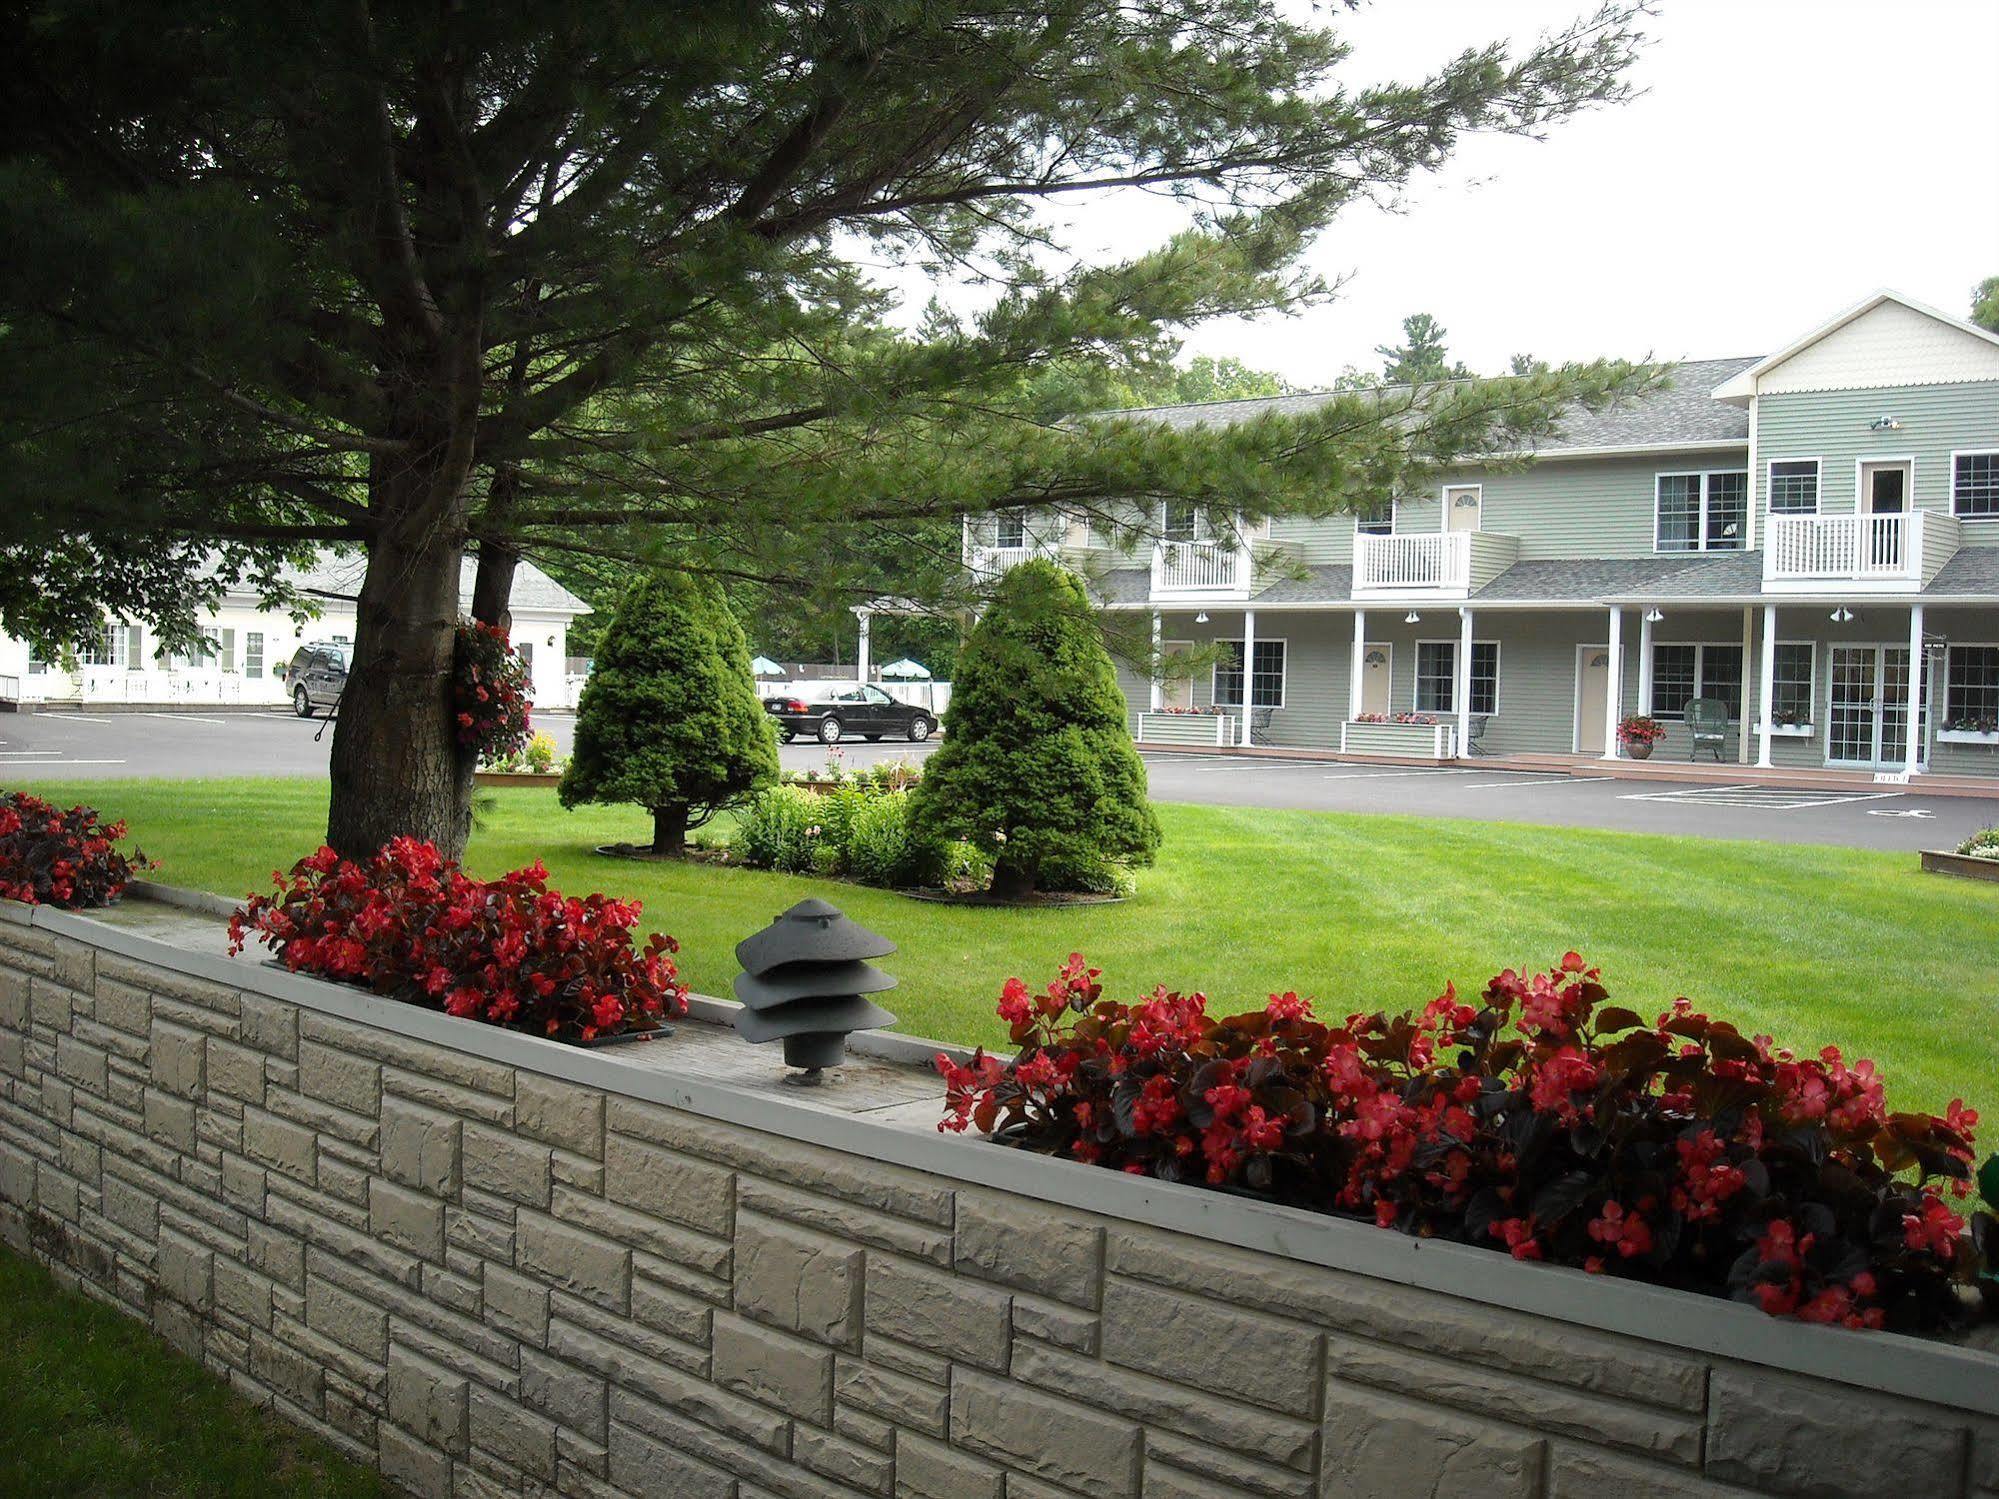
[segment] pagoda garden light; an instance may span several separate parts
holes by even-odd
[[[738,943],[735,954],[745,971],[734,980],[734,992],[744,1007],[736,1014],[737,1033],[753,1044],[782,1041],[785,1065],[800,1070],[786,1078],[804,1085],[822,1082],[824,1068],[838,1066],[844,1060],[846,1036],[852,1031],[893,1025],[896,1017],[863,997],[895,987],[897,980],[865,960],[895,953],[895,944],[854,922],[829,903],[810,897],[782,913],[767,927]]]

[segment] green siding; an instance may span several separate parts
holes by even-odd
[[[1837,515],[1854,513],[1857,465],[1863,457],[1913,457],[1913,502],[1920,509],[1948,511],[1953,450],[1999,447],[1999,382],[1968,382],[1956,384],[1840,391],[1788,393],[1758,397],[1756,417],[1758,472],[1752,476],[1759,516],[1767,512],[1767,466],[1772,460],[1820,459],[1819,513]],[[1964,526],[1963,544],[1999,544],[1999,521],[1974,521]],[[1898,431],[1872,431],[1869,424],[1888,416],[1900,422]]]

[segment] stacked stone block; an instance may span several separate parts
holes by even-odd
[[[1353,1495],[1999,1494],[1999,1421],[1606,1334],[1048,1204],[604,1092],[105,952],[80,939],[0,919],[0,1223],[8,1240],[93,1296],[120,1305],[237,1387],[424,1496],[566,1495],[741,1499],[1303,1499]]]

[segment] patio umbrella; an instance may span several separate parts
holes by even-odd
[[[904,658],[880,668],[879,675],[886,679],[911,680],[929,680],[933,674],[920,663],[908,658]]]
[[[770,677],[781,676],[785,674],[782,666],[766,657],[760,655],[753,658],[752,665],[753,675],[760,677]]]

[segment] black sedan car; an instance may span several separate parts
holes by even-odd
[[[767,711],[777,720],[781,738],[787,743],[799,735],[810,735],[829,745],[854,736],[872,741],[892,736],[915,742],[926,740],[938,726],[932,710],[896,701],[878,687],[858,683],[830,681],[798,684],[763,699]]]

